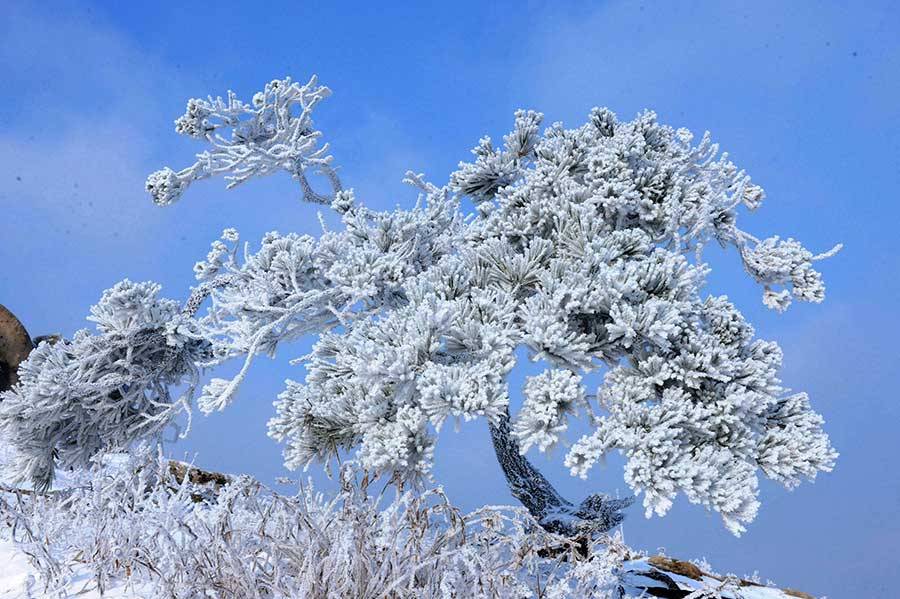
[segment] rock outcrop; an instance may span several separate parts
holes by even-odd
[[[14,386],[18,380],[17,373],[18,366],[28,355],[34,347],[32,340],[24,326],[7,308],[0,304],[0,393]]]
[[[669,557],[657,555],[629,561],[626,565],[624,579],[628,586],[641,592],[648,597],[657,597],[661,599],[685,599],[689,597],[708,599],[787,599],[793,598],[816,599],[810,595],[791,589],[782,589],[766,586],[759,583],[730,576],[722,576],[706,572],[694,563]]]

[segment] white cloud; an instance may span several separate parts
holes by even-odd
[[[54,7],[15,3],[4,7],[0,27],[0,70],[3,74],[4,100],[0,115],[0,224],[0,297],[37,331],[56,330],[68,333],[82,325],[86,307],[120,277],[152,278],[162,258],[146,248],[163,245],[174,235],[164,225],[165,213],[154,206],[142,187],[147,173],[159,167],[159,147],[148,141],[147,131],[158,132],[160,122],[170,123],[174,115],[162,116],[172,108],[160,106],[158,89],[175,85],[186,88],[182,77],[153,56],[139,50],[134,43],[111,26],[84,14]]]
[[[82,15],[31,5],[5,6],[4,25],[0,25],[0,58],[5,84],[17,90],[1,110],[7,124],[0,133],[0,206],[32,230],[47,235],[69,235],[95,241],[113,237],[115,233],[137,242],[158,218],[142,187],[146,174],[159,167],[154,144],[148,142],[147,131],[158,130],[159,122],[172,122],[163,116],[156,90],[184,78],[153,56],[139,50],[131,40],[110,26]]]

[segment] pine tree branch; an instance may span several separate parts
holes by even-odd
[[[193,289],[191,294],[186,301],[182,310],[182,315],[193,317],[199,309],[201,305],[214,289],[222,288],[234,282],[237,277],[232,274],[223,274],[205,282]]]
[[[17,372],[20,364],[26,360],[33,349],[43,341],[55,343],[61,340],[61,335],[45,335],[32,339],[21,321],[8,309],[0,304],[0,392],[10,390],[18,381]],[[204,283],[193,289],[181,312],[182,317],[193,318],[199,308],[214,289],[223,287],[235,281],[236,277],[230,274],[224,274]],[[217,473],[204,471],[192,466],[188,469],[187,465],[173,460],[170,464],[171,474],[183,480],[189,473],[191,482],[199,484],[213,483],[217,489],[227,483],[228,477]],[[135,332],[134,337],[144,337],[146,341],[155,338],[160,338],[160,345],[165,347],[164,333],[161,329],[143,328]],[[45,486],[36,483],[34,491],[0,486],[0,492],[14,492],[37,495],[47,494],[50,479],[47,479]],[[113,400],[122,401],[122,396],[117,389],[107,395]],[[161,364],[172,358],[174,352],[168,347]]]
[[[545,530],[571,538],[584,537],[608,531],[623,521],[625,515],[620,511],[634,503],[634,496],[619,500],[603,494],[592,494],[576,505],[562,497],[542,473],[521,454],[518,442],[511,434],[508,410],[497,425],[489,423],[490,433],[497,458],[507,480],[512,495],[523,504]]]

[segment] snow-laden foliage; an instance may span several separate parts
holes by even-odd
[[[524,387],[525,402],[519,416],[514,425],[514,434],[520,441],[521,451],[525,452],[533,445],[537,445],[543,451],[553,448],[567,428],[567,418],[569,414],[575,414],[584,402],[584,389],[580,382],[578,376],[568,369],[546,370],[539,375],[529,378]]]
[[[104,293],[98,304],[92,307],[89,319],[96,323],[96,334],[86,330],[77,331],[72,340],[39,343],[19,369],[20,382],[4,395],[0,404],[0,437],[12,445],[16,452],[14,478],[32,481],[39,492],[49,488],[56,467],[83,466],[92,456],[109,447],[126,447],[136,440],[153,437],[174,422],[174,416],[189,406],[190,397],[198,380],[198,366],[213,357],[212,344],[203,337],[195,320],[174,301],[158,297],[160,286],[149,283],[132,283],[126,279]],[[187,387],[174,397],[169,390],[180,385]]]
[[[331,93],[327,87],[318,85],[315,75],[303,86],[289,79],[273,81],[255,95],[249,105],[239,100],[233,92],[229,92],[227,101],[221,98],[193,99],[188,101],[185,114],[175,121],[176,131],[183,135],[208,142],[213,148],[197,155],[197,161],[191,166],[176,172],[167,167],[153,173],[147,178],[146,187],[157,204],[168,205],[178,200],[193,182],[225,173],[229,189],[254,177],[285,170],[291,173],[303,187],[304,199],[326,204],[331,200],[312,191],[306,175],[306,170],[315,169],[328,176],[336,192],[341,188],[332,167],[327,145],[317,146],[322,133],[314,130],[310,115],[314,107]]]
[[[557,122],[541,133],[541,113],[517,111],[513,130],[498,147],[485,137],[443,188],[409,172],[407,180],[422,192],[414,209],[376,212],[358,203],[352,191],[342,189],[311,125],[310,110],[327,93],[313,81],[303,87],[286,80],[273,82],[251,103],[192,100],[176,129],[212,145],[190,169],[152,174],[147,186],[157,203],[171,203],[196,179],[226,173],[233,185],[282,168],[300,180],[306,200],[329,203],[341,216],[343,228],[318,237],[269,233],[255,249],[229,229],[194,270],[202,286],[184,311],[159,309],[160,321],[118,318],[114,312],[104,318],[128,327],[37,351],[24,367],[22,382],[0,403],[0,424],[20,450],[43,459],[31,473],[52,471],[54,457],[71,439],[90,438],[80,458],[103,445],[124,445],[144,434],[119,413],[80,407],[121,403],[143,420],[171,412],[164,387],[218,360],[243,356],[244,368],[231,380],[214,378],[199,395],[199,407],[208,413],[231,403],[254,357],[307,334],[318,335],[302,381],[290,381],[278,398],[268,433],[285,444],[285,462],[291,468],[327,460],[338,451],[352,452],[364,470],[406,481],[429,477],[436,435],[447,419],[486,418],[495,433],[514,436],[520,450],[549,450],[563,443],[569,417],[586,419],[594,429],[572,445],[563,460],[581,478],[611,450],[626,455],[626,481],[643,496],[647,514],[665,514],[678,493],[721,514],[726,526],[737,535],[756,514],[758,472],[789,487],[832,467],[836,454],[804,394],[788,394],[777,377],[783,357],[777,343],[758,339],[737,308],[723,296],[700,294],[708,272],[700,251],[710,241],[735,249],[745,271],[763,287],[764,304],[781,312],[794,300],[820,302],[825,288],[813,264],[838,249],[816,256],[792,239],[758,239],[737,226],[740,210],[757,210],[766,194],[705,135],[696,144],[690,131],[660,125],[651,111],[625,122],[607,109],[593,109],[585,125],[569,130]],[[522,408],[510,418],[509,376],[521,346],[549,369],[529,379]],[[317,170],[332,179],[332,195],[312,193],[305,173]],[[88,343],[115,344],[122,357],[72,349]],[[534,468],[506,472],[513,490],[524,488]],[[605,380],[598,390],[583,389],[582,375],[605,369]],[[51,384],[66,367],[65,381],[86,379],[101,388]],[[208,293],[213,298],[207,314],[198,319],[188,317]],[[152,347],[136,352],[142,331],[154,331]],[[161,370],[154,352],[176,352]],[[476,202],[472,214],[463,208],[466,197]],[[215,131],[232,129],[230,140]]]
[[[617,598],[622,563],[628,552],[618,537],[608,537],[586,550],[539,528],[522,508],[485,508],[464,516],[450,504],[439,488],[425,493],[404,492],[391,499],[369,496],[364,481],[356,480],[345,467],[341,493],[330,499],[304,485],[294,496],[283,496],[246,477],[237,479],[211,496],[205,487],[174,477],[167,461],[143,447],[121,465],[97,464],[72,488],[41,497],[0,493],[0,516],[13,527],[0,530],[0,534],[11,533],[30,558],[40,579],[36,589],[110,588],[125,584],[147,599],[210,597],[227,598],[373,598],[482,597]],[[88,570],[92,579],[75,583],[75,574]]]

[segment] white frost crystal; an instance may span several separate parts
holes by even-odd
[[[305,86],[287,79],[269,82],[263,91],[256,94],[249,106],[241,101],[230,91],[227,98],[190,99],[185,113],[175,121],[177,133],[210,143],[212,148],[197,155],[197,161],[189,167],[177,172],[167,167],[153,173],[147,179],[146,188],[157,204],[166,205],[176,202],[194,181],[224,174],[230,188],[251,178],[285,170],[292,174],[302,186],[305,200],[327,204],[331,202],[331,196],[323,196],[313,191],[307,179],[307,170],[321,171],[329,180],[335,192],[341,189],[332,167],[327,145],[317,146],[321,133],[314,129],[310,114],[318,102],[330,95],[329,88],[317,84],[314,76]],[[230,129],[230,136],[222,135]]]

